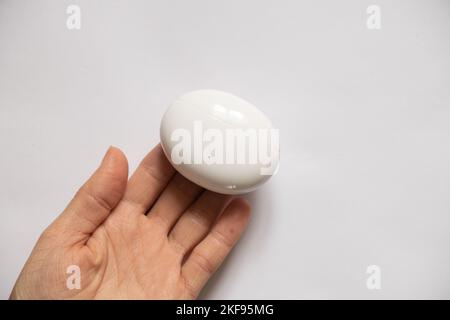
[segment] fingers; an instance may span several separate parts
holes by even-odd
[[[209,191],[205,191],[200,196],[193,204],[179,219],[168,236],[169,242],[182,256],[189,251],[206,236],[210,229],[216,218],[223,210],[229,201],[230,196],[216,193]]]
[[[249,219],[251,210],[247,201],[242,199],[234,199],[224,211],[217,221],[208,235],[193,250],[185,262],[182,268],[182,274],[186,282],[187,288],[191,294],[195,298],[213,273],[217,270],[240,237],[245,229]]]
[[[128,182],[128,186],[123,199],[123,203],[131,204],[138,212],[143,214],[147,212],[150,207],[165,187],[173,175],[175,171],[165,156],[161,146],[158,144],[142,161]]]
[[[127,184],[128,172],[128,165],[126,157],[118,148],[110,147],[104,157],[100,166],[89,179],[80,189],[59,218],[54,222],[53,226],[58,226],[64,229],[63,232],[67,232],[67,234],[77,234],[80,240],[92,234],[96,229],[108,216],[123,196]]]
[[[165,232],[168,233],[180,216],[195,200],[203,190],[201,187],[190,181],[178,173],[176,173],[149,212],[147,217],[151,220],[159,220],[162,224]]]

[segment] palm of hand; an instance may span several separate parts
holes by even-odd
[[[41,236],[15,285],[11,298],[38,299],[42,298],[121,299],[195,299],[209,278],[221,264],[240,236],[248,221],[250,210],[246,201],[206,191],[175,173],[163,153],[161,147],[157,146],[144,159],[128,181],[128,163],[122,152],[114,147],[110,149],[99,168],[80,190],[65,210]],[[79,266],[80,288],[69,289],[66,270],[70,266]]]

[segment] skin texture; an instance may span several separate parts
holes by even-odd
[[[159,144],[144,158],[132,176],[128,180],[128,162],[123,152],[113,146],[109,148],[100,166],[78,192],[58,218],[43,232],[24,267],[11,294],[11,299],[195,299],[210,277],[218,268],[244,231],[250,216],[250,206],[246,200],[218,194],[203,189],[176,173],[165,156]],[[69,290],[66,283],[70,276],[66,269],[72,265],[80,266],[81,288]]]

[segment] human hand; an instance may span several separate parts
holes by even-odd
[[[206,191],[175,172],[164,154],[159,144],[142,161],[128,181],[128,164],[125,156],[118,148],[110,147],[100,166],[90,178],[80,189],[64,211],[42,234],[24,267],[11,294],[11,299],[187,299],[196,298],[204,285],[221,264],[244,230],[250,215],[250,207],[246,200]],[[66,271],[71,264],[80,267],[81,288],[69,290],[65,282],[69,276]]]

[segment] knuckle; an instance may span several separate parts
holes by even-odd
[[[199,251],[195,250],[194,250],[191,255],[192,260],[198,268],[207,274],[210,275],[215,272],[215,266],[211,259],[204,254]]]
[[[141,166],[142,171],[153,180],[157,182],[159,182],[163,180],[164,179],[164,175],[160,172],[157,171],[154,166],[148,165],[144,163],[142,163]]]
[[[84,187],[83,187],[77,192],[77,196],[80,196],[86,199],[88,206],[93,207],[97,209],[101,209],[106,211],[110,211],[112,210],[112,206],[105,199],[101,197],[96,195],[95,193],[91,192]]]
[[[190,217],[193,222],[199,225],[204,228],[209,228],[209,220],[210,212],[206,209],[202,207],[198,206],[193,208],[190,211]]]
[[[215,230],[211,232],[211,236],[213,237],[215,241],[219,243],[219,244],[227,249],[231,249],[233,246],[233,240],[228,236],[222,232],[218,230]]]

